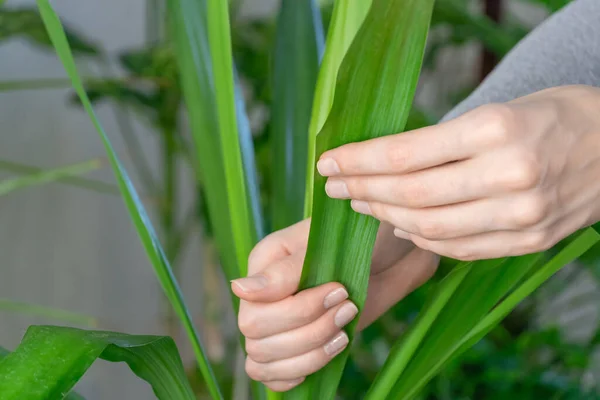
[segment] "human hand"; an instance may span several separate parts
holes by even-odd
[[[324,366],[348,345],[348,336],[342,329],[357,316],[358,309],[348,298],[348,293],[341,284],[333,282],[296,293],[298,288],[307,245],[310,221],[306,220],[268,236],[257,245],[249,257],[249,277],[232,281],[232,290],[241,299],[238,320],[239,329],[246,338],[246,371],[252,379],[263,382],[271,389],[277,391],[286,391],[300,384],[306,376],[315,372]],[[367,325],[430,277],[437,266],[437,257],[431,253],[418,249],[411,243],[392,236],[393,227],[382,224],[375,246],[367,299],[359,320],[359,329]]]
[[[526,254],[546,250],[576,230],[592,224],[600,219],[600,95],[600,89],[581,86],[566,86],[543,91],[503,104],[485,105],[449,122],[415,131],[347,145],[325,152],[318,163],[319,172],[329,178],[325,188],[330,197],[352,199],[352,207],[357,212],[371,215],[396,227],[395,235],[412,241],[419,247],[438,254],[461,260],[487,259]]]

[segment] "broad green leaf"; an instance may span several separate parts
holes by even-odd
[[[327,35],[326,49],[321,64],[318,76],[313,100],[311,117],[308,134],[308,157],[304,209],[304,217],[310,217],[312,208],[315,165],[316,138],[318,133],[323,127],[333,103],[336,80],[339,68],[348,49],[365,18],[373,0],[354,1],[350,0],[339,0],[334,3],[333,12]]]
[[[374,0],[369,13],[345,57],[338,74],[334,102],[328,118],[317,138],[317,157],[327,150],[348,143],[361,141],[403,131],[409,114],[418,79],[434,0]],[[315,173],[315,183],[312,221],[307,252],[301,282],[302,289],[333,281],[341,282],[347,288],[354,303],[362,310],[365,301],[373,246],[379,224],[374,218],[354,213],[350,206],[351,202],[331,199],[325,193],[325,178]],[[285,399],[333,399],[348,353],[348,348],[322,370],[308,377],[304,383],[285,395]],[[353,322],[346,328],[351,339],[357,322]]]
[[[122,196],[139,236],[161,285],[166,295],[182,323],[192,345],[200,369],[213,398],[221,398],[216,380],[213,374],[208,360],[184,300],[178,284],[143,205],[127,173],[124,169],[115,152],[109,139],[96,116],[85,91],[63,29],[60,20],[47,0],[36,0],[45,25],[56,51],[68,75],[72,79],[73,86],[101,139],[118,183]]]
[[[66,178],[85,174],[101,167],[102,163],[100,159],[94,159],[89,161],[52,169],[44,170],[20,177],[6,179],[0,182],[0,196],[6,195],[16,190],[48,183]]]
[[[93,317],[60,309],[43,306],[7,299],[0,298],[0,312],[7,312],[37,316],[69,323],[84,325],[89,327],[93,327],[97,326],[97,320]]]
[[[216,108],[217,104],[213,82],[214,76],[209,43],[205,23],[207,12],[205,0],[169,0],[168,4],[178,65],[196,153],[196,172],[202,185],[211,225],[222,266],[228,281],[247,274],[247,253],[262,236],[261,223],[252,224],[252,218],[263,219],[256,214],[260,207],[255,174],[247,169],[236,171],[226,180],[224,153],[228,150],[234,158],[239,156],[240,147],[243,151],[242,164],[247,165],[254,151],[251,144],[250,133],[241,118],[238,122],[239,132],[233,132],[240,141],[238,145],[231,145],[235,140],[229,132],[227,138],[227,144],[223,142]],[[236,190],[237,195],[244,194],[244,198],[230,198],[234,193],[229,193],[225,181],[235,185],[235,180],[239,180],[238,189],[246,184],[249,190]],[[237,109],[232,113],[229,104],[223,99],[229,117],[241,117],[242,111],[242,103],[238,96]],[[247,220],[233,223],[234,218],[239,218],[241,212]],[[254,227],[252,231],[247,231],[249,225]],[[243,207],[246,211],[242,212],[237,207]],[[232,165],[239,163],[234,160]]]
[[[162,400],[181,399],[196,399],[187,380],[183,366],[175,344],[171,338],[162,336],[137,336],[111,332],[97,331],[88,331],[71,328],[50,326],[31,326],[27,331],[21,343],[15,351],[7,355],[0,362],[0,397],[4,400],[33,400],[62,399],[74,386],[98,357],[113,362],[126,362],[135,374],[149,383],[158,399]]]
[[[503,276],[495,282],[486,284],[485,280],[489,280],[488,275],[482,280],[464,283],[465,290],[473,290],[475,297],[469,298],[469,293],[464,293],[462,301],[464,306],[459,314],[455,310],[448,310],[448,316],[453,313],[454,319],[450,321],[437,320],[438,348],[428,355],[425,364],[420,367],[416,365],[409,366],[408,374],[402,376],[391,393],[391,398],[413,398],[425,385],[428,381],[440,371],[442,367],[471,347],[480,340],[496,326],[523,300],[533,292],[564,266],[572,262],[600,241],[600,234],[589,228],[577,234],[576,238],[550,260],[541,264],[534,261],[541,258],[543,254],[537,254],[510,259],[505,265],[500,266],[498,270]],[[479,300],[489,303],[499,298],[491,292],[485,296],[476,297],[478,284],[482,284],[498,294],[502,293],[507,296],[482,318],[478,318],[476,324],[471,323],[475,319],[470,312],[475,308],[481,308]],[[517,285],[515,276],[524,274],[519,268],[533,270],[530,276]],[[450,331],[457,328],[462,331],[456,340],[450,340],[446,336]],[[465,322],[464,313],[469,316],[470,322]],[[480,263],[474,263],[474,269]],[[507,288],[511,286],[512,292]],[[456,302],[461,300],[453,298]]]
[[[275,41],[272,112],[273,124],[271,133],[272,175],[272,229],[277,230],[285,228],[303,219],[304,215],[305,183],[307,176],[307,160],[309,152],[309,127],[312,107],[323,44],[322,23],[318,7],[313,0],[281,0]]]
[[[229,6],[227,1],[209,0],[207,4],[207,17],[208,37],[212,66],[215,101],[225,176],[225,184],[228,196],[229,211],[231,215],[232,230],[235,247],[230,250],[235,251],[240,275],[244,277],[247,273],[247,260],[254,243],[255,231],[252,225],[252,212],[247,205],[249,197],[247,197],[246,180],[237,127],[237,118],[235,96],[231,39],[229,19]]]

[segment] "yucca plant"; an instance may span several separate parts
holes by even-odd
[[[247,258],[252,246],[265,234],[264,222],[277,229],[312,215],[311,229],[301,284],[303,289],[334,280],[347,286],[352,300],[361,308],[366,297],[370,260],[378,224],[373,218],[354,213],[347,201],[332,200],[325,195],[325,179],[315,172],[315,161],[321,153],[336,146],[404,131],[408,119],[421,68],[434,0],[336,0],[323,55],[321,22],[313,0],[282,0],[276,51],[274,87],[280,109],[273,128],[273,207],[271,220],[263,217],[250,133],[231,52],[227,0],[168,0],[168,20],[194,145],[193,155],[198,186],[202,187],[223,273],[230,280],[247,274]],[[411,399],[447,364],[483,337],[526,297],[559,269],[580,256],[600,240],[600,235],[591,228],[576,233],[555,252],[505,259],[453,264],[432,288],[428,301],[409,331],[399,339],[368,392],[367,399]],[[173,341],[167,337],[134,336],[117,333],[35,325],[28,330],[20,346],[13,353],[0,352],[0,398],[12,399],[74,398],[71,389],[96,358],[127,362],[134,373],[151,384],[158,399],[194,399]],[[48,0],[36,0],[47,32],[83,105],[103,143],[123,199],[161,285],[190,340],[210,397],[217,400],[223,397],[172,270],[139,197],[96,116],[77,70],[65,31]],[[334,399],[349,349],[294,390],[283,395],[267,392],[262,385],[253,384],[252,394],[255,399]],[[351,339],[356,324],[347,327]]]

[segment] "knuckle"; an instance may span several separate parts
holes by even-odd
[[[426,186],[421,183],[417,181],[413,181],[406,184],[403,191],[403,199],[406,206],[416,208],[422,207],[426,204],[428,199],[430,196],[430,190]]]
[[[417,222],[416,226],[417,234],[422,237],[426,239],[433,240],[443,238],[446,233],[446,229],[442,223],[438,221],[430,219],[422,219]]]
[[[510,163],[511,167],[507,169],[506,176],[506,184],[508,189],[517,190],[525,190],[534,188],[539,184],[542,177],[542,168],[540,163],[535,154],[525,151],[519,151],[514,157],[513,161]]]
[[[249,357],[246,358],[245,368],[247,375],[252,379],[256,381],[268,381],[268,375],[266,370],[264,366],[256,362]]]
[[[552,245],[552,236],[549,232],[545,231],[537,231],[535,232],[531,232],[526,235],[524,242],[525,253],[533,253],[548,250]]]
[[[269,354],[264,351],[268,347],[263,346],[259,340],[247,339],[245,345],[246,353],[251,359],[257,362],[264,363],[272,361],[272,360]]]
[[[518,227],[526,228],[534,226],[541,223],[547,218],[549,211],[549,205],[544,196],[540,194],[533,194],[524,198],[514,209],[514,221]]]
[[[501,146],[507,144],[513,137],[514,133],[516,130],[516,118],[513,109],[508,105],[500,103],[483,105],[479,110],[480,116],[482,120],[483,127],[482,131],[490,144],[496,146]]]
[[[361,179],[346,179],[345,181],[348,191],[349,197],[356,199],[363,199],[368,192],[368,184],[367,180]]]
[[[385,151],[385,158],[391,170],[395,172],[404,172],[408,170],[409,163],[410,157],[410,153],[409,146],[405,143],[401,145],[399,144],[393,144],[388,146]]]
[[[376,219],[383,221],[389,221],[389,212],[388,207],[381,203],[374,202],[370,202],[369,205],[371,212]]]
[[[238,327],[241,333],[246,337],[251,338],[257,338],[259,331],[257,324],[257,319],[254,313],[246,311],[244,312],[240,312],[238,316]]]

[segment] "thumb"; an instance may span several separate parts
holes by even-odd
[[[299,284],[305,255],[305,251],[301,250],[274,262],[262,270],[247,277],[237,279],[232,281],[232,290],[236,296],[243,300],[255,302],[273,302],[281,300],[292,295],[297,291]]]

